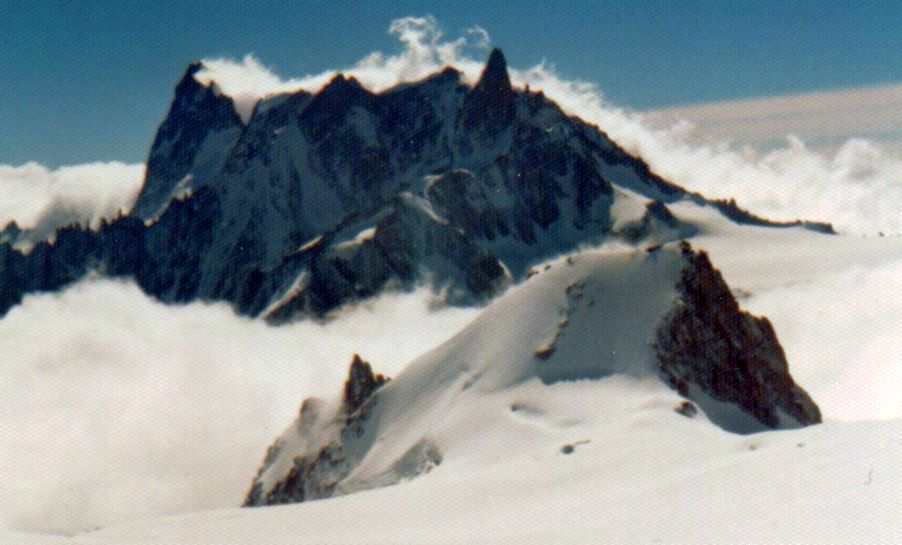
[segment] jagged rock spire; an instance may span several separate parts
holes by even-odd
[[[310,137],[315,140],[326,134],[342,123],[346,114],[354,105],[367,110],[371,109],[373,102],[373,95],[361,85],[357,79],[338,73],[315,95],[313,99],[300,115],[301,124],[310,132]]]
[[[512,88],[507,68],[506,60],[502,51],[498,48],[494,48],[491,52],[485,67],[476,88],[481,88],[488,92],[500,94],[510,93]]]
[[[490,54],[488,60],[478,83],[470,92],[465,101],[462,114],[464,127],[471,130],[482,124],[489,134],[493,135],[509,125],[515,116],[516,104],[516,95],[512,87],[507,68],[505,57],[500,49],[494,48]]]
[[[784,352],[769,321],[742,311],[719,271],[715,269],[705,251],[695,251],[687,241],[682,241],[679,247],[686,263],[677,286],[679,302],[657,330],[655,343],[660,374],[664,380],[681,394],[697,402],[712,422],[729,431],[740,433],[751,433],[768,429],[801,427],[821,422],[820,410],[807,393],[795,383],[790,373]]]
[[[205,86],[195,79],[196,74],[203,69],[203,64],[199,61],[195,61],[189,65],[175,88],[172,107],[177,111],[192,108],[191,104],[203,101],[201,97],[205,97],[211,92]],[[205,107],[210,104],[204,104]]]
[[[195,75],[203,68],[203,63],[200,61],[192,61],[189,65],[180,81],[179,86],[183,85],[187,82],[193,80]]]
[[[370,398],[374,391],[389,380],[382,375],[374,373],[370,364],[362,359],[358,354],[355,354],[352,361],[349,371],[349,376],[345,384],[344,391],[343,404],[346,409],[347,414],[352,414]]]
[[[195,76],[203,67],[202,62],[193,62],[188,67],[176,87],[167,117],[159,127],[148,160],[144,184],[131,213],[144,219],[149,219],[169,201],[173,188],[187,175],[193,172],[193,164],[209,133],[219,133],[220,153],[223,159],[227,150],[236,142],[243,124],[232,99],[217,92],[212,85],[206,86],[196,80]],[[222,131],[230,131],[228,139],[222,138]]]

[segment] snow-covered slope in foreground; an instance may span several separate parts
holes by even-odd
[[[613,376],[598,380],[544,384],[535,378],[506,389],[491,389],[478,395],[475,383],[453,411],[438,415],[433,442],[442,449],[440,466],[404,484],[314,502],[256,509],[234,509],[131,522],[70,539],[0,534],[0,543],[16,545],[101,544],[125,545],[343,543],[367,544],[460,543],[538,544],[557,543],[902,543],[902,419],[874,422],[832,422],[802,429],[741,436],[723,432],[700,414],[690,419],[673,411],[683,399],[655,377]],[[836,302],[805,296],[794,310],[790,295],[820,284],[864,301],[866,294],[842,272],[852,267],[873,270],[896,266],[902,240],[815,236],[802,230],[778,232],[760,243],[749,242],[749,229],[724,226],[704,209],[678,207],[674,212],[703,229],[695,245],[707,248],[735,291],[747,294],[741,302],[759,313],[768,306],[782,341],[786,330],[809,330],[789,337],[786,344],[794,374],[819,402],[828,384],[847,384],[845,375],[817,372],[819,362],[834,371],[842,358],[819,348],[805,358],[793,357],[834,341],[832,330],[820,328],[817,315],[830,311]],[[578,258],[572,267],[562,260],[508,295],[526,298],[526,290],[558,275],[577,273],[584,260]],[[498,327],[507,327],[510,337],[535,326],[531,321],[516,323],[513,316],[499,316]],[[857,354],[845,360],[859,372],[887,379]],[[542,339],[524,337],[523,355],[541,345]],[[855,334],[864,345],[875,339],[861,331]],[[871,397],[864,391],[848,391],[849,398]],[[843,417],[844,413],[827,407],[826,416]],[[848,312],[863,320],[859,306],[851,306]],[[885,301],[891,290],[874,307],[889,311]],[[789,299],[782,307],[769,302],[775,298]],[[377,370],[391,363],[376,359]]]
[[[411,363],[399,377],[385,386],[357,359],[340,405],[313,398],[304,402],[297,422],[272,446],[247,502],[251,505],[290,503],[339,495],[395,483],[428,472],[458,448],[457,456],[489,461],[498,454],[480,443],[487,441],[512,446],[520,443],[516,427],[507,431],[495,418],[542,422],[541,389],[524,394],[521,388],[619,376],[658,380],[696,402],[715,425],[746,434],[771,428],[792,428],[820,422],[820,412],[805,392],[792,381],[781,349],[767,320],[743,314],[706,256],[684,243],[644,249],[628,248],[586,252],[560,259],[490,307],[455,337]],[[577,414],[593,413],[590,405]]]
[[[744,436],[728,434],[699,419],[689,419],[672,412],[678,396],[655,382],[612,377],[606,380],[547,386],[527,384],[517,393],[531,397],[537,411],[525,416],[508,412],[504,395],[488,396],[483,407],[495,409],[487,422],[468,423],[471,437],[486,426],[503,433],[496,438],[484,433],[479,443],[459,446],[460,452],[484,451],[479,460],[449,453],[441,468],[406,484],[323,501],[255,509],[235,509],[129,523],[69,540],[0,533],[0,541],[6,545],[141,544],[145,545],[368,544],[483,544],[526,545],[620,543],[709,544],[897,544],[902,542],[902,473],[897,468],[902,455],[902,421],[832,423],[796,430]],[[562,445],[580,443],[571,454],[562,454]]]
[[[258,509],[222,511],[128,524],[87,535],[91,543],[142,544],[366,544],[511,544],[523,545],[623,543],[736,544],[829,544],[833,543],[898,544],[901,539],[902,474],[897,470],[902,451],[902,421],[842,423],[748,436],[730,435],[699,419],[684,418],[671,410],[679,398],[658,383],[613,377],[604,381],[544,386],[534,383],[520,388],[518,395],[531,397],[534,412],[519,415],[506,410],[510,398],[502,394],[486,397],[482,409],[493,408],[491,420],[461,423],[460,435],[479,439],[448,454],[440,469],[406,484],[323,501]],[[577,445],[569,456],[560,449],[567,444]],[[499,435],[478,432],[489,427]],[[478,460],[464,455],[479,452]]]

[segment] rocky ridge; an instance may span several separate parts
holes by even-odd
[[[480,80],[472,88],[461,81],[461,73],[450,67],[423,80],[373,94],[353,78],[338,75],[317,93],[301,91],[261,99],[246,122],[237,114],[232,100],[213,83],[204,86],[193,77],[203,66],[192,63],[177,86],[171,107],[152,144],[144,186],[131,213],[92,230],[72,226],[59,231],[52,242],[40,242],[28,253],[14,247],[18,233],[8,230],[0,240],[0,316],[30,292],[55,291],[93,271],[132,278],[149,294],[165,302],[228,301],[241,314],[282,322],[304,315],[321,316],[347,302],[372,296],[386,289],[408,289],[426,282],[453,304],[478,304],[495,296],[512,281],[522,280],[532,263],[611,237],[662,242],[692,236],[694,228],[671,215],[667,204],[684,198],[715,207],[736,222],[763,223],[732,204],[704,200],[656,176],[643,161],[627,153],[597,128],[567,114],[541,93],[512,87],[503,53],[493,50]],[[635,201],[645,214],[626,220],[615,212],[619,205]]]

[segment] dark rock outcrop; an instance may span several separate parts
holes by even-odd
[[[350,367],[349,375],[344,388],[343,404],[347,413],[352,414],[358,410],[372,395],[378,388],[389,380],[382,375],[374,373],[370,364],[362,360],[359,355],[355,354]]]
[[[468,130],[483,128],[488,136],[494,136],[507,127],[514,119],[516,112],[516,95],[512,87],[507,68],[506,60],[500,49],[495,48],[491,52],[480,79],[474,88],[468,93],[464,102],[461,115],[464,128]]]
[[[795,383],[790,374],[784,352],[769,321],[742,311],[720,273],[712,265],[706,253],[694,251],[685,241],[681,247],[687,263],[677,287],[679,295],[675,307],[657,330],[656,349],[660,374],[664,380],[681,394],[696,402],[713,422],[730,431],[746,433],[767,429],[805,426],[821,422],[820,410],[805,391]]]
[[[351,364],[342,399],[341,407],[337,414],[323,414],[323,401],[307,399],[302,405],[296,428],[288,432],[305,437],[311,442],[303,446],[304,454],[294,456],[289,460],[285,460],[284,439],[280,438],[271,446],[244,502],[245,507],[294,503],[330,497],[336,492],[336,488],[350,473],[366,453],[368,438],[364,432],[364,426],[378,400],[378,391],[389,379],[373,372],[371,365],[355,355]],[[267,473],[279,463],[285,464],[284,473],[272,476]],[[337,433],[324,430],[337,429]]]
[[[133,208],[133,214],[147,219],[158,213],[162,204],[171,196],[176,184],[183,182],[188,175],[198,178],[203,174],[211,175],[221,167],[242,131],[242,123],[231,98],[221,94],[212,85],[206,86],[196,81],[195,76],[204,66],[197,61],[190,65],[177,86],[168,114],[156,134],[148,160],[145,183]],[[207,156],[199,157],[209,137],[219,138],[206,149]]]
[[[775,221],[760,217],[739,206],[735,199],[726,199],[706,200],[702,197],[694,194],[694,198],[699,202],[706,202],[712,205],[716,208],[726,217],[739,224],[746,225],[781,228],[794,227],[803,227],[807,229],[825,234],[837,234],[831,223],[798,220],[794,221]]]
[[[21,229],[15,221],[10,221],[0,233],[0,244],[14,244],[18,239],[22,232]]]

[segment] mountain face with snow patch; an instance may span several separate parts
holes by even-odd
[[[306,399],[296,422],[270,448],[245,503],[249,506],[307,501],[393,484],[433,470],[446,459],[446,447],[498,433],[494,423],[504,415],[533,413],[545,390],[565,381],[606,380],[614,375],[660,381],[690,401],[673,409],[683,415],[694,418],[697,406],[711,424],[735,433],[795,428],[821,422],[818,407],[790,375],[784,354],[768,321],[741,311],[722,277],[704,254],[685,244],[616,251],[588,251],[562,259],[495,302],[457,336],[411,363],[396,379],[388,382],[355,356],[343,396],[337,400]],[[481,422],[474,429],[466,423]]]
[[[235,110],[231,99],[221,95],[215,87],[201,85],[194,77],[204,66],[200,63],[192,63],[175,89],[175,95],[167,117],[157,131],[149,159],[144,185],[131,213],[142,218],[157,217],[168,203],[182,192],[189,191],[193,184],[200,184],[221,169],[230,149],[234,146],[242,132],[242,121]],[[172,185],[172,180],[178,180],[178,184]]]
[[[239,313],[281,322],[299,315],[321,315],[347,302],[371,296],[389,288],[408,288],[427,281],[453,305],[485,302],[525,274],[531,264],[613,236],[634,242],[651,239],[662,242],[693,235],[693,226],[679,221],[667,210],[669,204],[684,199],[715,207],[735,222],[774,225],[742,211],[732,203],[704,200],[658,177],[640,160],[628,154],[596,127],[569,116],[543,94],[512,88],[503,54],[494,49],[479,82],[470,88],[453,67],[420,81],[375,94],[341,74],[314,95],[304,90],[260,99],[248,120],[240,117],[231,98],[222,94],[214,82],[206,86],[194,79],[201,65],[192,64],[178,85],[168,115],[158,131],[149,158],[144,186],[130,215],[115,220],[95,231],[71,227],[26,252],[15,248],[15,235],[7,233],[0,241],[0,314],[19,302],[26,293],[56,290],[94,270],[110,275],[132,277],[148,293],[166,302],[229,301]]]

